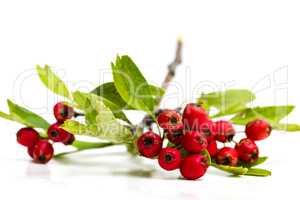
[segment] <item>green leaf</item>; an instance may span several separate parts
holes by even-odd
[[[243,125],[247,124],[247,123],[256,119],[263,119],[267,121],[271,124],[273,129],[283,130],[288,131],[299,131],[300,127],[299,125],[295,124],[281,124],[280,122],[281,120],[292,112],[294,108],[294,106],[288,105],[286,106],[275,106],[257,107],[244,109],[244,110],[234,116],[231,120],[232,122],[236,124]]]
[[[117,105],[110,101],[100,96],[97,96],[93,94],[94,98],[98,98],[98,100],[103,102],[107,108],[108,107],[111,110],[115,117],[122,120],[127,122],[127,123],[131,124],[131,123],[128,119],[123,111]],[[85,93],[77,91],[73,93],[74,101],[78,103],[80,109],[83,109],[88,110],[85,108],[87,108],[92,106],[88,96],[92,94],[88,93]],[[86,113],[86,118],[91,120],[93,119],[89,117],[95,116],[96,112],[96,111],[92,109],[87,112]],[[94,120],[93,123],[95,123],[95,118],[92,120]]]
[[[44,119],[38,115],[16,104],[9,100],[7,100],[8,108],[9,106],[10,115],[14,121],[16,121],[30,127],[39,128],[43,128],[41,129],[47,130],[49,126],[49,123]]]
[[[247,173],[248,171],[248,169],[243,167],[235,167],[224,165],[219,165],[215,163],[211,163],[211,167],[212,166],[223,171],[236,175],[243,175]]]
[[[38,65],[37,64],[36,69],[37,71],[40,79],[44,84],[47,88],[56,94],[66,97],[71,99],[72,98],[71,94],[68,89],[66,85],[55,73],[51,71],[50,67],[47,65],[43,68]]]
[[[96,95],[89,93],[82,93],[78,91],[73,93],[74,97],[74,101],[78,104],[85,113],[86,124],[81,124],[75,121],[65,121],[64,128],[76,134],[92,136],[108,140],[112,142],[119,143],[128,143],[132,142],[133,138],[132,134],[129,128],[121,124],[115,117],[109,108],[105,106],[104,102]]]
[[[268,158],[269,157],[259,157],[257,161],[253,163],[249,164],[247,163],[242,163],[243,166],[249,168],[259,165],[265,162]]]
[[[271,174],[271,171],[263,169],[257,168],[252,168],[248,169],[247,173],[243,175],[252,176],[263,176],[263,177],[267,176],[271,176],[272,172]]]
[[[128,56],[124,56],[120,57],[118,56],[116,60],[115,64],[112,63],[113,76],[116,89],[124,101],[129,105],[137,109],[143,110],[147,112],[147,113],[151,115],[155,105],[155,100],[151,94],[150,87],[146,80],[134,62]]]
[[[232,89],[221,92],[215,92],[201,95],[197,102],[200,104],[203,104],[206,109],[209,109],[216,108],[219,112],[211,117],[217,117],[234,114],[246,108],[247,103],[252,102],[255,98],[255,96],[251,91],[243,89]]]
[[[113,103],[121,109],[134,109],[134,108],[127,104],[122,98],[118,92],[113,82],[107,82],[109,83],[105,83],[99,86],[93,90],[91,92],[108,100]],[[164,95],[164,91],[162,88],[151,85],[149,85],[149,89],[152,96],[156,98],[158,97],[162,97]]]
[[[5,113],[1,111],[0,112],[0,117],[1,117],[8,120],[13,120],[11,115]]]

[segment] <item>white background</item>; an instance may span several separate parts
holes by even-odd
[[[166,65],[173,59],[176,39],[180,34],[184,41],[183,58],[184,64],[179,68],[173,89],[169,91],[168,98],[164,100],[164,106],[173,106],[189,101],[199,96],[199,92],[229,88],[246,88],[254,90],[257,94],[256,104],[265,105],[293,104],[300,107],[299,87],[300,45],[300,4],[296,1],[174,1],[140,1],[98,1],[26,0],[28,1],[0,0],[0,89],[1,93],[0,109],[7,112],[6,99],[10,98],[53,121],[51,109],[57,97],[47,92],[38,79],[33,70],[36,64],[49,64],[59,73],[72,89],[90,90],[99,83],[110,80],[106,73],[110,63],[117,54],[129,54],[140,67],[149,82],[160,84],[166,72]],[[20,126],[1,119],[0,160],[0,199],[55,199],[173,199],[298,199],[299,161],[300,133],[273,133],[270,139],[259,143],[262,155],[267,155],[271,158],[261,167],[273,170],[273,176],[266,178],[247,177],[235,178],[212,169],[199,181],[186,181],[178,179],[178,172],[168,173],[161,171],[155,162],[148,161],[144,165],[138,160],[130,159],[122,149],[111,149],[86,152],[70,156],[62,161],[52,161],[47,165],[36,165],[30,162],[25,149],[15,143],[15,133]],[[295,110],[288,120],[292,122],[299,122],[300,108]]]

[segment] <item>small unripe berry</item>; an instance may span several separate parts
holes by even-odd
[[[137,143],[138,150],[142,156],[143,155],[145,157],[152,158],[158,155],[160,152],[162,148],[162,140],[160,136],[151,131],[149,131],[144,133],[138,138]]]
[[[247,163],[254,163],[259,157],[259,150],[257,146],[253,140],[247,138],[243,138],[237,145],[236,143],[235,149],[237,150],[238,154],[240,160]]]
[[[252,121],[247,124],[245,132],[246,132],[247,138],[257,141],[262,140],[270,136],[272,129],[271,125],[266,121],[264,120],[258,119],[253,121]]]
[[[49,138],[50,139],[54,142],[69,143],[69,141],[72,136],[71,136],[72,134],[61,128],[61,123],[57,122],[57,123],[52,124],[48,129],[47,133]]]
[[[219,164],[223,165],[236,166],[238,163],[238,154],[236,150],[230,147],[223,147],[223,148],[219,150],[216,156],[216,162]]]
[[[210,121],[208,114],[204,108],[197,104],[191,103],[189,104],[187,104],[183,112],[183,116],[182,119],[184,125],[186,129],[191,130],[200,130],[200,128],[201,126],[209,121]]]
[[[29,149],[28,150],[29,155],[33,158],[34,161],[40,163],[44,164],[48,162],[52,159],[54,152],[53,145],[46,140],[39,140],[34,146]]]
[[[158,115],[157,120],[160,127],[164,129],[179,129],[182,124],[181,120],[182,120],[180,113],[174,110],[165,109]]]
[[[32,128],[21,128],[17,133],[17,142],[22,145],[27,147],[31,147],[32,146],[39,141],[39,133]]]
[[[194,131],[188,131],[186,132],[185,133],[182,142],[182,144],[185,150],[191,153],[199,153],[203,150],[207,148],[207,140],[205,136],[202,132]]]
[[[55,117],[57,121],[62,123],[63,122],[68,119],[71,119],[74,115],[75,113],[73,108],[67,105],[63,102],[58,102],[58,104],[57,102],[53,108],[53,112]]]
[[[180,168],[181,175],[186,179],[191,180],[195,180],[201,177],[206,173],[208,166],[208,162],[206,157],[202,155],[198,154],[193,154],[195,155],[190,155],[184,159],[181,163]]]
[[[181,162],[181,155],[180,151],[174,148],[168,147],[164,148],[163,148],[159,154],[159,156],[158,161],[160,166],[164,169],[170,171],[179,168],[179,166]]]
[[[221,120],[214,123],[214,129],[216,133],[216,140],[223,143],[232,141],[233,138],[236,132],[233,126],[230,122],[222,120]]]
[[[165,130],[165,133],[167,137],[170,142],[176,145],[181,144],[182,140],[184,136],[183,130],[183,126],[180,127],[182,128],[176,129],[169,129]]]
[[[215,157],[218,151],[217,147],[217,143],[216,140],[212,140],[208,142],[207,150],[209,153],[211,157]]]

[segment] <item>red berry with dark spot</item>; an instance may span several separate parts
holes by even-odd
[[[247,124],[245,132],[246,132],[247,138],[257,141],[262,140],[270,136],[272,129],[271,125],[266,121],[264,120],[258,119],[253,121],[252,121]]]
[[[164,109],[159,115],[158,114],[157,120],[160,127],[164,129],[177,129],[181,127],[182,125],[182,118],[180,114],[175,110]]]
[[[53,112],[55,117],[58,122],[63,122],[68,119],[71,119],[74,115],[75,113],[73,108],[67,105],[63,102],[58,102],[58,104],[57,102],[53,108]]]
[[[182,126],[178,129],[170,129],[165,130],[165,133],[167,137],[170,142],[176,145],[181,144],[182,140],[184,136],[183,130],[183,126]]]
[[[57,123],[52,124],[48,129],[47,133],[49,138],[50,139],[54,142],[57,142],[68,143],[70,139],[72,134],[61,128],[61,123],[57,122]]]
[[[183,123],[186,129],[191,130],[200,130],[201,125],[202,125],[210,121],[208,114],[204,108],[198,104],[190,103],[191,104],[187,104],[183,112],[183,118],[182,116]]]
[[[222,120],[221,120],[214,123],[214,129],[216,133],[216,140],[223,143],[232,141],[233,137],[235,136],[236,132],[233,126],[230,122]]]
[[[142,156],[143,155],[145,157],[152,158],[158,155],[160,152],[162,148],[162,140],[160,136],[151,131],[149,131],[144,133],[138,138],[137,143],[138,150]]]
[[[32,146],[39,141],[39,133],[32,128],[21,128],[17,133],[17,142],[22,145],[27,147],[31,147]]]
[[[216,162],[219,164],[223,165],[236,166],[238,163],[238,154],[236,150],[230,147],[223,147],[223,148],[219,150],[216,156]]]
[[[174,148],[168,147],[164,148],[163,148],[159,154],[158,161],[160,166],[164,169],[169,171],[174,170],[178,168],[179,168],[181,161],[181,155],[180,151]]]
[[[69,134],[69,137],[64,141],[63,142],[64,145],[72,145],[75,140],[75,136],[73,134]]]
[[[208,166],[208,162],[206,157],[202,155],[198,154],[194,154],[187,157],[181,162],[180,169],[181,175],[186,179],[191,180],[195,180],[201,177],[206,173]]]
[[[30,155],[32,156],[34,161],[40,163],[44,164],[48,162],[52,159],[54,152],[53,145],[46,140],[39,140],[34,146],[28,150],[29,154]]]
[[[207,140],[205,136],[202,132],[194,131],[188,131],[186,132],[185,133],[182,142],[182,144],[185,150],[191,153],[199,153],[203,150],[207,148],[207,144],[208,146]]]
[[[216,155],[218,151],[217,147],[217,143],[216,140],[212,140],[208,142],[207,150],[209,153],[211,157],[215,157],[215,155]]]
[[[259,150],[256,144],[253,140],[246,138],[245,138],[241,140],[240,141],[237,145],[236,143],[235,149],[237,150],[238,154],[240,160],[247,163],[254,163],[259,157]]]

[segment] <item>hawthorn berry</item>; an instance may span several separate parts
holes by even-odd
[[[212,122],[211,120],[207,122],[202,124],[200,127],[200,131],[204,133],[206,137],[207,141],[215,140],[215,139],[217,135],[217,133],[214,128],[214,122]]]
[[[189,180],[195,180],[201,177],[206,173],[208,166],[208,162],[206,157],[202,155],[198,154],[193,154],[195,155],[190,155],[185,158],[181,163],[180,168],[181,175],[185,178]]]
[[[175,110],[165,109],[158,115],[157,120],[160,127],[164,129],[177,129],[181,127],[182,125],[182,118],[180,114]]]
[[[33,159],[36,162],[44,164],[48,162],[52,159],[54,152],[53,145],[46,140],[39,140],[34,146],[29,148],[28,151],[29,154]]]
[[[183,130],[183,126],[182,126],[178,129],[169,129],[165,130],[166,137],[167,137],[170,142],[176,145],[182,144],[181,143],[184,136]]]
[[[17,142],[22,145],[27,147],[31,147],[32,146],[36,143],[37,143],[40,137],[39,138],[39,133],[32,128],[21,128],[17,133]]]
[[[199,153],[203,150],[207,148],[208,143],[206,138],[204,134],[202,132],[196,131],[186,131],[182,140],[182,144],[185,150],[191,153]]]
[[[254,163],[259,157],[259,150],[255,142],[252,140],[248,138],[245,138],[241,140],[240,141],[238,144],[236,144],[235,148],[238,153],[238,156],[241,161],[248,163]]]
[[[216,156],[216,162],[219,164],[223,165],[236,166],[238,163],[238,153],[234,148],[228,147],[223,147],[223,148],[219,150]]]
[[[208,141],[207,151],[208,151],[211,157],[215,157],[215,155],[216,155],[218,151],[217,147],[217,143],[216,140],[210,140],[212,141]]]
[[[48,128],[48,129],[47,133],[49,138],[50,139],[54,142],[61,142],[65,144],[68,144],[71,137],[72,140],[72,134],[65,130],[60,127],[61,125],[62,124],[58,122],[53,124]]]
[[[167,148],[164,148],[160,151],[158,159],[159,165],[164,169],[168,171],[170,171],[179,168],[181,161],[181,155],[180,151],[174,148],[169,147],[165,147]]]
[[[67,105],[63,102],[58,102],[58,104],[57,102],[53,108],[53,112],[55,117],[58,122],[63,122],[68,119],[71,119],[75,114],[74,109],[71,107]]]
[[[137,143],[138,150],[142,156],[149,158],[152,158],[158,155],[160,152],[162,148],[162,140],[160,136],[151,131],[149,131],[144,133],[138,138]]]
[[[183,123],[186,129],[191,130],[199,130],[202,124],[204,124],[210,121],[208,114],[204,108],[201,105],[193,103],[189,103],[191,104],[187,104],[183,112],[183,116],[182,117]]]
[[[75,140],[75,136],[73,134],[69,134],[68,138],[64,141],[63,142],[64,145],[72,145]]]
[[[214,130],[216,133],[216,140],[223,143],[232,141],[233,137],[235,136],[236,132],[233,126],[230,122],[222,120],[218,121],[217,120],[214,124]]]
[[[261,119],[256,119],[256,120],[249,122],[246,126],[246,130],[245,130],[247,137],[248,138],[257,141],[262,140],[270,136],[272,129],[271,125],[266,121]]]

